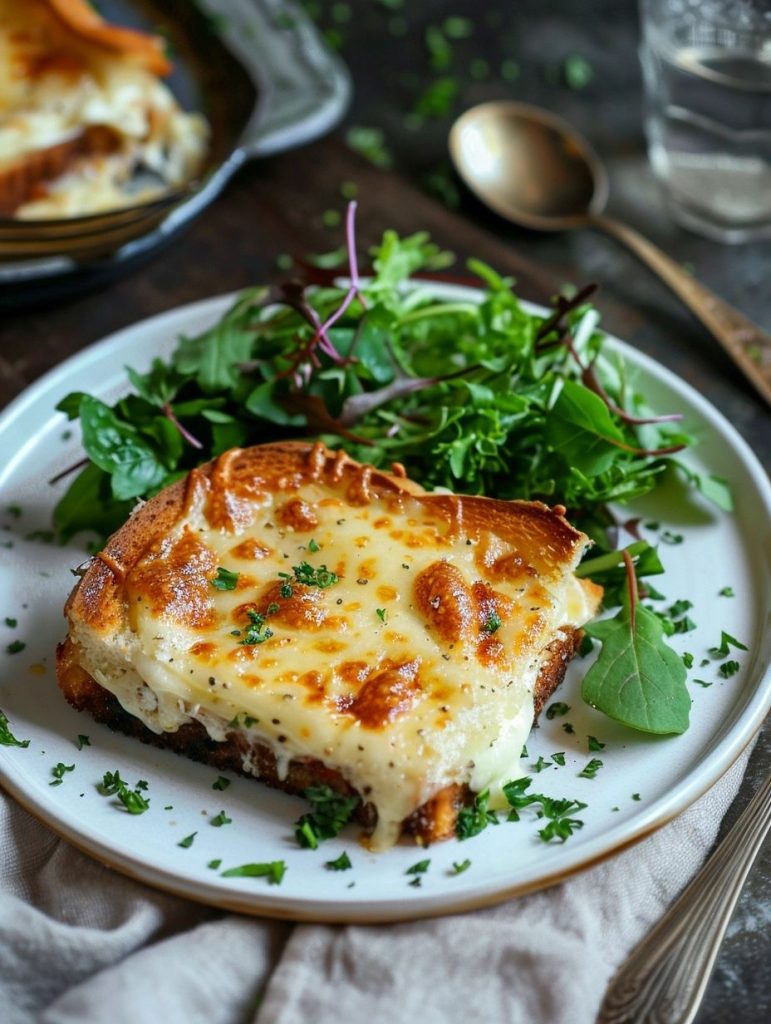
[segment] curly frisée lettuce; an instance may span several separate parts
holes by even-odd
[[[619,357],[604,352],[598,312],[587,301],[594,287],[556,298],[545,316],[523,308],[509,280],[476,259],[467,264],[481,282],[480,296],[448,296],[412,275],[447,265],[448,257],[422,232],[403,238],[388,230],[372,253],[372,273],[365,279],[359,276],[354,231],[355,203],[350,203],[346,221],[347,283],[311,286],[292,278],[276,288],[256,287],[243,292],[217,324],[195,337],[181,337],[168,360],[156,359],[145,374],[126,368],[132,390],[111,406],[86,393],[71,393],[57,406],[72,419],[79,418],[87,461],[56,507],[53,520],[63,541],[86,529],[105,537],[123,522],[137,499],[149,497],[200,463],[234,447],[288,438],[322,438],[328,446],[343,445],[355,459],[388,468],[395,460],[428,489],[440,487],[503,498],[541,499],[566,505],[570,516],[597,540],[600,552],[609,551],[606,504],[631,500],[652,490],[669,467],[725,508],[731,498],[722,479],[701,476],[672,457],[692,442],[674,413],[654,415]],[[638,574],[662,571],[659,561],[642,550],[632,552]],[[619,554],[601,568],[624,576]]]

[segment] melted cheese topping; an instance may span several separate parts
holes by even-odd
[[[284,774],[291,758],[315,758],[339,772],[378,812],[372,848],[382,848],[396,842],[404,819],[449,783],[466,783],[476,792],[490,787],[494,806],[502,784],[519,775],[519,754],[533,721],[533,690],[546,646],[564,627],[581,625],[595,610],[591,597],[566,565],[548,578],[536,574],[511,542],[485,533],[471,537],[437,506],[430,508],[408,494],[362,504],[319,478],[245,496],[193,488],[187,510],[171,532],[147,551],[122,583],[131,629],[112,638],[110,665],[83,662],[92,675],[153,731],[175,730],[190,718],[202,722],[215,740],[224,740],[236,715],[245,734],[271,747]],[[338,580],[323,588],[298,582],[294,569],[304,563],[333,572]],[[238,574],[235,590],[218,590],[213,583],[220,567]]]
[[[96,127],[113,138],[116,154],[108,159],[88,153],[67,162],[68,172],[46,194],[22,205],[14,215],[23,218],[54,217],[92,213],[141,201],[190,180],[202,161],[209,133],[204,117],[182,111],[166,86],[128,54],[117,54],[75,37],[37,0],[23,4],[15,0],[0,0],[0,175],[13,170],[28,155],[79,139]],[[139,166],[161,179],[140,193],[124,187]]]

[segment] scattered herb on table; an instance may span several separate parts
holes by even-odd
[[[177,843],[178,846],[186,849],[192,846],[196,836],[197,836],[197,831],[187,836]]]
[[[232,820],[222,809],[216,816],[211,819],[210,824],[215,827],[220,827],[232,823]]]
[[[452,867],[452,874],[458,875],[464,872],[470,868],[472,861],[467,858],[460,862],[453,862]]]

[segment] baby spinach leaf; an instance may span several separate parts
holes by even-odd
[[[104,403],[90,395],[84,395],[80,404],[80,415],[84,446],[90,458],[98,467],[111,474],[112,492],[115,498],[119,500],[137,497],[162,483],[166,476],[167,470],[154,450],[131,425],[121,422],[110,408]]]
[[[659,734],[680,734],[688,728],[691,701],[685,684],[686,669],[679,655],[665,643],[663,625],[658,616],[644,607],[639,602],[631,559],[625,554],[630,580],[630,591],[621,609],[613,618],[591,623],[584,627],[587,634],[603,643],[600,655],[585,677],[582,686],[582,697],[587,703],[614,719],[641,731]]]

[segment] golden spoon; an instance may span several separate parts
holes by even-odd
[[[528,104],[496,100],[469,109],[454,123],[449,136],[450,155],[458,173],[470,190],[484,203],[510,221],[534,230],[551,231],[583,227],[599,228],[619,240],[660,277],[707,328],[767,402],[771,405],[771,336],[688,274],[683,268],[630,226],[602,214],[608,195],[607,177],[599,159],[588,143],[561,118]]]

